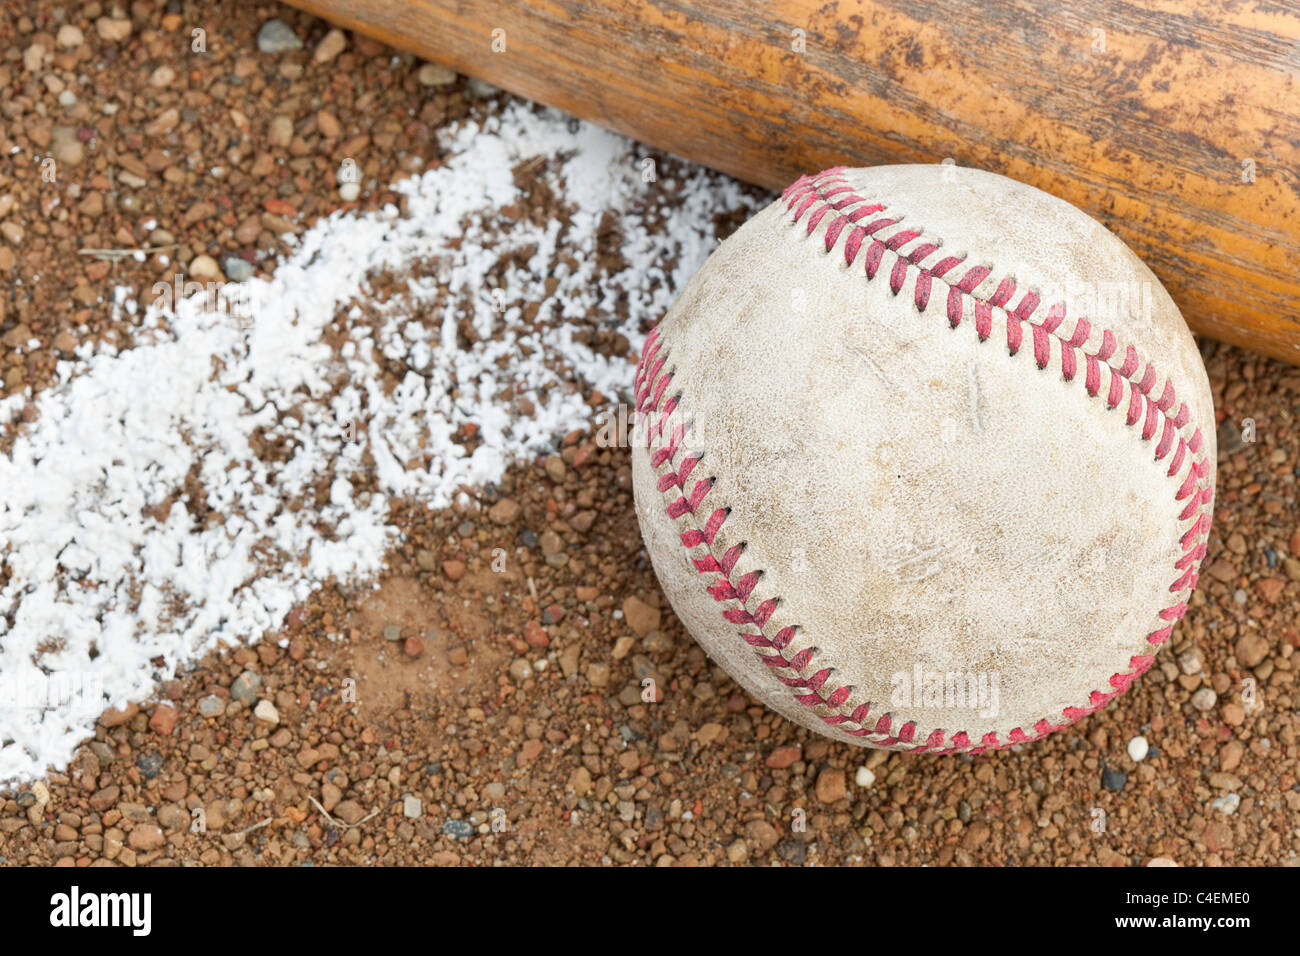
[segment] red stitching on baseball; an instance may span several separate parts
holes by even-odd
[[[674,521],[690,515],[692,525],[679,536],[685,549],[708,548],[706,556],[692,559],[698,573],[718,576],[706,589],[715,601],[740,605],[721,611],[728,623],[758,628],[738,632],[784,685],[803,692],[792,695],[801,705],[831,709],[818,719],[852,736],[870,737],[882,747],[913,743],[915,723],[907,720],[893,735],[894,714],[882,713],[870,724],[871,702],[860,703],[850,714],[839,713],[853,691],[852,685],[828,686],[834,668],[805,673],[818,648],[811,646],[786,659],[784,653],[798,629],[787,625],[770,638],[762,632],[780,602],[770,598],[748,608],[762,571],[749,572],[733,582],[732,573],[745,546],[732,546],[720,558],[711,551],[715,537],[730,514],[729,507],[713,509],[701,524],[698,520],[713,479],[696,481],[686,496],[686,480],[702,456],[689,455],[673,470],[686,425],[678,423],[666,447],[662,444],[664,425],[678,406],[676,395],[662,403],[673,374],[657,327],[648,334],[633,382],[637,413],[647,416],[646,446],[659,477],[659,492],[683,492],[665,508]],[[874,280],[886,249],[898,255],[888,277],[890,294],[898,295],[910,274],[917,275],[913,301],[919,311],[926,309],[935,279],[947,286],[946,311],[949,327],[957,329],[965,315],[965,299],[971,299],[979,342],[991,336],[993,308],[1005,310],[1007,352],[1016,356],[1022,344],[1021,323],[1029,323],[1035,363],[1042,370],[1050,363],[1053,340],[1059,352],[1063,380],[1076,380],[1077,352],[1092,338],[1093,326],[1079,317],[1068,339],[1057,333],[1067,314],[1063,303],[1054,303],[1037,324],[1031,319],[1041,303],[1038,294],[1027,291],[1013,310],[1005,308],[1016,292],[1016,281],[1004,277],[987,299],[975,293],[993,271],[987,266],[973,265],[955,282],[945,276],[963,260],[950,256],[927,268],[922,262],[939,249],[939,243],[926,243],[904,256],[897,251],[922,233],[905,229],[884,242],[869,240],[863,266],[868,281]],[[1191,423],[1188,405],[1178,402],[1172,382],[1166,380],[1158,402],[1149,397],[1159,375],[1148,361],[1140,379],[1134,377],[1142,363],[1135,346],[1126,345],[1119,369],[1108,363],[1119,347],[1111,330],[1103,329],[1095,352],[1084,351],[1084,388],[1089,397],[1100,398],[1102,366],[1111,376],[1103,399],[1107,410],[1119,407],[1127,383],[1130,396],[1125,421],[1130,428],[1141,421],[1140,440],[1147,441],[1162,433],[1153,455],[1157,462],[1174,451],[1166,477],[1178,476],[1188,455],[1198,456],[1203,440],[1199,426],[1188,440],[1179,434]],[[823,245],[828,255],[847,227],[843,257],[851,267],[867,238],[899,221],[883,217],[860,227],[858,220],[886,209],[855,194],[838,167],[796,181],[781,194],[796,225],[809,212],[806,235],[830,215]],[[1032,726],[1033,735],[1014,727],[1003,742],[990,730],[973,746],[966,731],[957,731],[945,742],[945,731],[937,729],[911,750],[941,753],[998,749],[1040,738],[1100,709],[1152,666],[1155,654],[1132,656],[1128,670],[1110,676],[1107,691],[1093,690],[1085,707],[1065,706],[1059,725],[1044,717]],[[1168,590],[1175,595],[1195,587],[1211,524],[1212,483],[1199,487],[1212,465],[1203,455],[1192,462],[1174,500],[1188,502],[1177,520],[1193,522],[1179,537],[1183,556],[1175,562],[1176,577]],[[1165,643],[1188,607],[1181,600],[1157,612],[1165,625],[1146,635],[1150,645]]]

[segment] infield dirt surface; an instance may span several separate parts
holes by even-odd
[[[440,509],[415,496],[393,500],[385,521],[396,531],[378,576],[322,583],[259,642],[222,648],[159,680],[151,696],[104,715],[68,765],[0,790],[0,856],[7,865],[578,864],[1144,865],[1160,857],[1184,866],[1296,865],[1300,848],[1300,694],[1295,656],[1300,642],[1300,369],[1212,343],[1202,343],[1219,417],[1219,484],[1210,549],[1192,606],[1154,667],[1112,705],[1043,741],[977,757],[914,756],[833,744],[782,719],[745,695],[686,635],[661,596],[635,524],[627,449],[599,440],[599,416],[623,399],[573,375],[571,394],[591,411],[587,421]],[[109,307],[121,287],[147,303],[153,284],[204,255],[224,270],[233,255],[264,280],[292,250],[278,236],[304,233],[337,208],[351,215],[408,201],[394,183],[452,161],[439,132],[471,121],[490,137],[494,120],[531,107],[283,7],[222,2],[59,5],[45,1],[0,9],[0,399],[28,396],[0,434],[4,455],[40,424],[39,399],[81,345],[109,342],[128,350],[141,332],[133,315]],[[553,262],[580,261],[601,288],[643,290],[616,215],[584,226],[541,162],[509,170],[522,200],[466,230],[556,229]],[[560,312],[521,305],[519,322],[566,323],[593,354],[631,363],[634,347],[609,316],[647,331],[659,315],[638,315],[633,294]],[[727,201],[699,220],[719,239],[769,197],[730,183]],[[700,193],[664,189],[637,214],[647,230],[673,228],[671,213]],[[303,48],[260,53],[257,34],[272,17],[282,19]],[[335,183],[341,159],[356,157],[366,184],[357,200],[342,202]],[[409,277],[397,271],[373,278],[375,321]],[[690,179],[687,164],[652,152],[664,183]],[[461,423],[451,437],[470,452],[482,441],[479,427]],[[269,435],[256,453],[268,461],[290,454]],[[58,185],[40,181],[42,156],[59,161]],[[84,255],[86,249],[142,249],[145,256]],[[364,491],[373,462],[362,458],[352,485]],[[190,50],[193,27],[206,30],[206,53]],[[642,700],[644,677],[653,678],[662,700]],[[1140,762],[1128,755],[1135,736],[1150,745]],[[351,324],[326,331],[340,349]],[[462,322],[459,346],[483,336]],[[1241,441],[1243,420],[1253,421],[1255,441]]]

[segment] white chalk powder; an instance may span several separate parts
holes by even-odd
[[[412,496],[437,509],[452,503],[458,488],[496,480],[515,455],[541,453],[590,417],[582,397],[594,387],[612,398],[627,391],[633,374],[629,360],[605,358],[574,340],[571,321],[597,310],[638,349],[642,320],[657,320],[716,243],[712,222],[717,214],[758,208],[755,200],[728,178],[686,165],[684,179],[643,182],[643,154],[634,143],[557,113],[513,101],[480,127],[471,123],[445,134],[446,165],[400,184],[407,209],[328,218],[303,235],[270,280],[243,283],[250,319],[244,325],[200,295],[142,312],[124,289],[115,298],[114,313],[142,329],[129,351],[83,346],[76,361],[60,363],[57,383],[34,397],[38,414],[0,463],[0,558],[10,578],[0,592],[0,781],[28,779],[66,764],[104,706],[148,698],[158,682],[222,642],[251,643],[281,625],[288,611],[331,577],[353,584],[375,576],[401,531],[387,523],[392,499]],[[536,158],[556,195],[572,209],[571,226],[504,216],[501,208],[529,204],[514,186],[513,168]],[[609,213],[620,231],[626,268],[611,275],[595,268],[598,229]],[[452,438],[465,423],[477,424],[484,442],[470,455]],[[377,494],[353,493],[369,451]],[[13,421],[29,398],[19,394],[0,404],[0,422]],[[258,437],[290,449],[285,460],[258,458]],[[378,301],[371,284],[388,273],[400,287]],[[480,338],[458,346],[457,321],[469,320]],[[348,342],[336,352],[323,338],[339,322]],[[202,503],[180,500],[189,475],[202,489]],[[532,417],[518,415],[510,387],[536,407]],[[390,394],[383,383],[397,363],[405,371]],[[651,233],[645,214],[653,207],[667,224]],[[211,515],[199,526],[189,508],[201,504]],[[501,260],[531,249],[524,268]],[[318,507],[315,490],[323,481],[329,501]],[[540,306],[534,319],[523,317],[527,302]]]

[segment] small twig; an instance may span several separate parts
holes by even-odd
[[[77,254],[112,259],[133,256],[138,253],[149,253],[179,248],[180,242],[171,244],[133,249],[80,249]]]
[[[254,830],[259,829],[268,825],[273,821],[273,817],[269,817],[246,828],[239,833],[246,834]]]
[[[341,824],[332,817],[315,798],[309,795],[309,800],[327,820],[333,826],[337,827],[345,824]]]
[[[315,798],[309,795],[308,799],[329,822],[333,826],[337,828],[351,828],[358,827],[380,813],[380,809],[375,810],[354,824],[349,824],[337,820],[331,816]]]

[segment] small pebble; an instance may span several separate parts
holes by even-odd
[[[1212,688],[1204,687],[1198,690],[1192,695],[1191,702],[1192,706],[1197,710],[1202,712],[1206,712],[1214,708],[1217,701],[1217,694]]]
[[[56,127],[52,134],[51,154],[57,163],[75,166],[81,163],[85,156],[85,146],[77,137],[75,127]]]
[[[1240,423],[1229,418],[1220,423],[1217,430],[1217,446],[1220,454],[1231,454],[1243,449],[1246,445]]]
[[[409,819],[419,819],[423,813],[423,808],[421,798],[408,794],[403,797],[403,816]]]
[[[1211,804],[1212,808],[1229,816],[1234,814],[1240,805],[1241,800],[1238,794],[1231,792],[1215,799]]]
[[[842,770],[827,768],[818,776],[815,786],[815,792],[817,797],[822,803],[833,804],[845,798],[847,794],[847,789],[845,785],[845,775]]]
[[[151,750],[139,756],[136,761],[136,765],[145,779],[152,779],[158,775],[162,768],[165,758],[156,750]]]
[[[231,698],[246,704],[252,704],[257,698],[257,694],[262,685],[262,679],[257,673],[250,671],[244,671],[233,682],[230,689]]]
[[[474,99],[484,99],[493,97],[500,92],[496,87],[478,78],[470,77],[465,86],[465,94],[467,98]]]
[[[255,274],[255,267],[241,256],[230,255],[223,258],[222,263],[222,269],[227,277],[233,282],[243,282],[252,278]]]
[[[271,701],[266,699],[263,699],[259,701],[254,710],[254,717],[259,720],[272,725],[273,726],[278,725],[280,718],[277,709]]]
[[[1245,668],[1253,668],[1260,664],[1268,656],[1270,649],[1270,641],[1257,631],[1247,631],[1238,638],[1234,650],[1234,655],[1240,665]]]
[[[1149,745],[1147,739],[1143,736],[1138,735],[1132,738],[1128,743],[1127,750],[1130,757],[1134,762],[1140,762],[1148,755],[1149,749]]]
[[[1115,792],[1122,791],[1126,784],[1127,780],[1127,775],[1121,771],[1113,768],[1107,768],[1103,771],[1102,778],[1102,783],[1105,789]]]
[[[1230,772],[1236,769],[1240,764],[1245,751],[1244,746],[1238,739],[1228,740],[1220,752],[1220,769],[1224,772]]]
[[[469,822],[462,820],[446,820],[442,826],[441,831],[444,835],[452,836],[454,838],[462,840],[469,839],[473,834],[473,827]]]
[[[268,125],[267,141],[271,145],[277,147],[288,147],[293,140],[294,128],[292,119],[284,115],[277,115],[272,117]]]
[[[41,44],[35,43],[27,47],[24,51],[22,59],[24,67],[28,72],[38,72],[43,66],[45,52],[44,48]]]
[[[325,36],[315,50],[313,56],[313,62],[318,65],[327,63],[333,60],[346,48],[347,42],[346,34],[342,30],[332,29]]]
[[[132,31],[131,21],[127,19],[118,19],[105,16],[98,19],[95,24],[96,31],[103,40],[109,43],[120,43],[129,37]]]
[[[189,274],[192,278],[201,282],[221,282],[224,278],[219,267],[214,259],[206,255],[198,255],[191,260],[188,267]]]
[[[271,19],[262,26],[257,35],[257,45],[260,52],[271,54],[299,50],[303,46],[302,42],[290,27],[279,19]]]
[[[864,766],[858,768],[855,774],[855,782],[857,786],[865,788],[871,787],[874,783],[876,778],[874,772],[868,768]]]
[[[81,46],[84,41],[84,33],[77,27],[70,24],[65,24],[59,28],[56,38],[56,42],[59,47],[65,49],[74,49]]]
[[[448,85],[455,82],[457,75],[454,70],[444,65],[432,63],[424,63],[417,72],[417,79],[420,84],[427,87]]]

